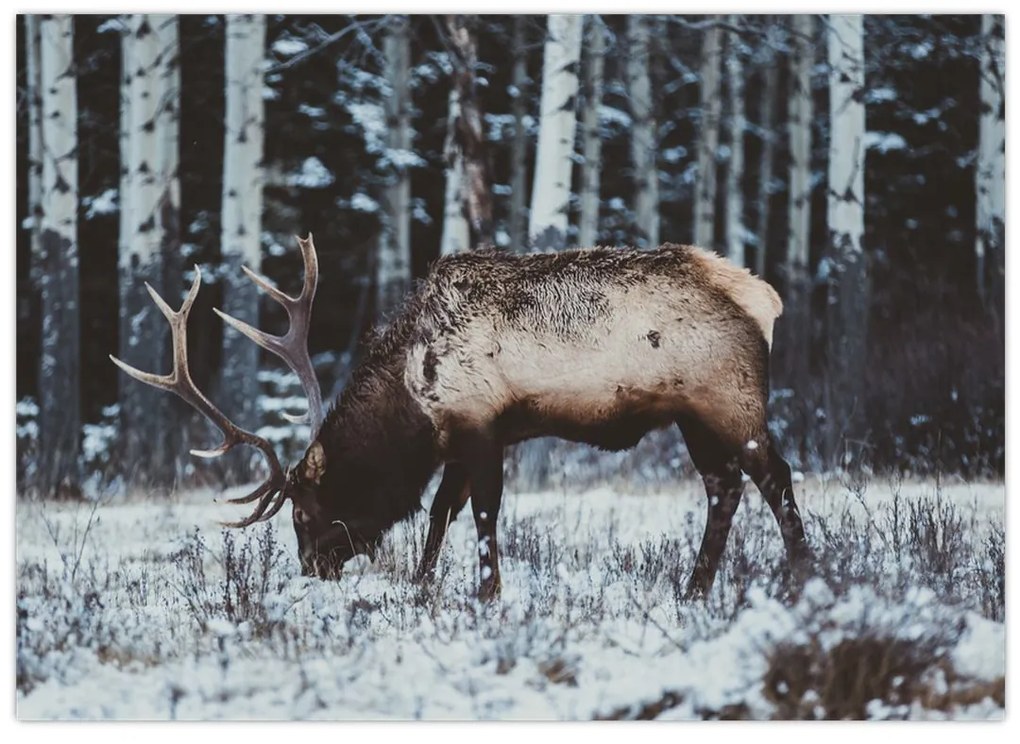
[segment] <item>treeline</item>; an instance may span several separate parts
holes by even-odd
[[[860,466],[989,474],[1003,467],[1004,34],[1002,16],[304,16],[21,16],[18,31],[18,313],[19,483],[46,493],[76,493],[88,477],[162,489],[198,476],[185,451],[209,432],[172,398],[117,376],[109,352],[140,369],[164,372],[170,367],[166,323],[149,301],[146,282],[167,298],[179,298],[197,263],[205,281],[190,333],[195,377],[233,420],[286,437],[277,415],[302,406],[255,346],[215,320],[211,307],[276,331],[286,326],[277,309],[260,303],[241,266],[272,275],[286,288],[300,281],[293,233],[316,233],[323,280],[310,342],[326,393],[342,386],[368,327],[396,311],[402,297],[437,255],[489,246],[504,250],[555,250],[574,245],[691,242],[715,249],[773,281],[787,304],[774,346],[773,416],[777,434],[802,467]],[[234,459],[229,476],[244,477],[247,463]]]

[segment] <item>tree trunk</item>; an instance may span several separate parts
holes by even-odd
[[[715,249],[716,151],[718,147],[721,106],[720,52],[721,32],[717,25],[705,30],[702,44],[700,74],[700,105],[701,115],[697,173],[694,188],[694,243],[705,248]]]
[[[444,239],[440,252],[445,254],[492,244],[492,192],[485,148],[482,111],[476,88],[477,47],[473,26],[477,19],[464,15],[449,15],[446,21],[454,51],[454,93],[450,99],[446,145],[447,171],[447,197],[456,203],[447,203],[445,213],[450,219],[450,233],[446,232],[447,223],[444,218]],[[468,228],[467,246],[458,245],[463,239],[463,228],[457,223],[466,217]]]
[[[583,161],[581,167],[581,180],[579,230],[578,241],[580,246],[591,246],[597,244],[598,234],[602,156],[602,143],[599,130],[599,112],[602,104],[605,37],[605,31],[601,18],[597,15],[590,15],[588,19],[588,41],[585,53],[586,61],[584,68],[584,105],[581,128],[583,141]]]
[[[458,122],[461,117],[459,89],[455,86],[450,89],[448,100],[447,130],[444,148],[444,156],[446,160],[446,172],[444,200],[444,218],[440,249],[440,255],[452,255],[470,250],[470,231],[465,210],[464,189],[465,191],[464,155],[457,141]]]
[[[582,15],[549,15],[547,23],[547,37],[545,43],[538,143],[528,232],[531,248],[541,251],[559,250],[567,246],[568,218],[576,120],[575,108],[578,89],[577,69],[580,58]]]
[[[526,191],[527,175],[527,142],[526,119],[528,99],[527,49],[526,16],[518,14],[514,17],[512,82],[510,93],[514,123],[514,132],[511,154],[511,185],[509,227],[510,244],[513,251],[523,251],[527,242],[527,195]]]
[[[74,495],[80,491],[80,368],[79,341],[80,321],[77,228],[78,189],[76,75],[73,54],[73,17],[69,15],[46,15],[39,20],[39,75],[41,95],[42,166],[41,170],[39,244],[43,260],[39,280],[43,323],[39,385],[39,425],[38,489],[43,496]]]
[[[411,193],[408,155],[412,147],[410,85],[410,19],[405,15],[390,15],[384,45],[385,73],[391,87],[384,103],[387,122],[387,143],[390,175],[386,193],[386,208],[377,261],[376,309],[378,316],[385,316],[397,308],[410,287],[411,272],[410,219]]]
[[[25,14],[26,82],[29,126],[28,139],[29,154],[28,159],[28,214],[31,220],[31,257],[30,274],[33,287],[37,292],[44,261],[40,238],[43,152],[42,129],[42,92],[40,76],[40,16],[36,14]]]
[[[119,265],[121,314],[119,357],[136,368],[164,373],[170,369],[166,321],[152,303],[143,285],[147,282],[174,306],[178,305],[182,281],[174,263],[179,252],[179,187],[177,182],[179,89],[178,26],[176,15],[129,15],[123,43],[122,127],[121,229]],[[176,481],[184,406],[161,391],[121,378],[120,404],[123,474],[134,484],[168,488]]]
[[[997,314],[1003,310],[1005,202],[1005,50],[1003,15],[982,15],[980,69],[980,116],[976,171],[976,229],[975,252],[977,288],[980,299]]]
[[[781,368],[786,374],[786,384],[799,393],[801,422],[806,428],[813,419],[813,411],[820,402],[807,398],[811,383],[811,353],[815,340],[814,324],[811,311],[810,242],[811,208],[811,163],[813,106],[811,76],[815,60],[814,19],[812,15],[793,15],[789,78],[788,128],[789,148],[788,229],[784,273],[785,283],[785,319],[777,347],[783,361]]]
[[[769,227],[775,146],[775,132],[776,120],[775,102],[778,85],[778,70],[776,56],[773,50],[776,45],[774,39],[774,17],[766,16],[766,57],[763,67],[763,77],[760,120],[761,144],[757,214],[757,247],[755,253],[755,272],[763,278],[766,273],[766,260],[768,248]]]
[[[832,15],[828,35],[828,52],[830,68],[830,137],[827,220],[830,233],[828,323],[826,334],[828,345],[828,369],[827,412],[830,423],[827,433],[829,462],[847,465],[853,463],[863,435],[862,380],[867,362],[867,331],[869,307],[866,261],[862,246],[864,227],[865,110],[863,100],[865,82],[863,34],[863,15]]]
[[[795,287],[805,280],[809,263],[809,252],[811,209],[811,154],[813,107],[811,84],[811,73],[814,63],[814,20],[812,16],[802,14],[793,16],[793,52],[790,58],[791,89],[789,99],[788,125],[790,158],[789,175],[789,231],[787,251],[788,281]]]
[[[746,263],[745,252],[744,202],[743,191],[744,161],[744,137],[746,126],[744,95],[743,64],[740,55],[741,40],[736,33],[730,32],[726,60],[726,70],[728,86],[730,155],[726,186],[726,232],[727,254],[731,261],[743,267]],[[742,22],[740,16],[732,15],[729,19],[730,25],[736,27]]]
[[[261,240],[263,207],[264,107],[262,96],[264,72],[266,21],[263,15],[228,14],[226,19],[225,80],[225,114],[221,233],[223,276],[223,308],[225,313],[258,327],[260,297],[258,289],[241,271],[242,266],[261,272]],[[257,430],[261,418],[258,406],[259,387],[257,375],[260,354],[258,346],[231,327],[224,325],[218,400],[225,414],[244,429]],[[250,476],[250,452],[241,452],[238,457],[225,461],[228,469],[241,479]]]
[[[627,80],[632,119],[631,154],[635,192],[634,211],[638,237],[636,242],[639,247],[652,248],[658,246],[660,229],[658,179],[656,163],[656,128],[649,72],[650,20],[648,16],[633,14],[627,18],[628,54],[627,61]]]

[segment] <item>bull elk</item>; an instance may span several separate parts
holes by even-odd
[[[397,317],[369,343],[362,362],[325,418],[307,347],[308,324],[319,274],[312,237],[300,241],[305,267],[304,287],[295,299],[246,269],[247,274],[289,313],[290,327],[285,336],[272,336],[219,312],[224,321],[284,360],[299,377],[308,397],[312,440],[301,460],[285,472],[268,441],[233,424],[198,390],[188,372],[186,323],[201,282],[198,274],[180,310],[175,312],[149,287],[152,297],[172,326],[173,372],[162,376],[142,372],[110,357],[130,377],[180,395],[224,432],[221,446],[193,454],[215,457],[242,443],[260,449],[268,462],[269,478],[238,503],[257,502],[253,514],[231,525],[241,527],[272,518],[290,499],[303,574],[337,579],[345,562],[359,553],[372,556],[385,531],[420,508],[422,492],[440,464],[445,468],[430,510],[428,536],[417,574],[424,580],[432,575],[447,527],[470,499],[479,542],[480,596],[489,599],[501,589],[496,528],[503,489],[503,452],[507,445],[547,434],[615,451],[630,448],[651,430],[677,423],[707,490],[707,525],[687,592],[692,597],[710,591],[743,488],[742,470],[752,478],[776,516],[791,564],[804,566],[809,552],[793,493],[790,469],[770,438],[766,420],[769,357],[773,325],[783,306],[770,285],[710,252],[690,246],[666,245],[651,251],[597,248],[548,254],[469,253],[440,259]]]

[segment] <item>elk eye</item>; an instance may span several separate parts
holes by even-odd
[[[311,522],[311,518],[309,514],[303,510],[296,506],[295,505],[294,512],[294,517],[297,522],[302,525],[307,525]]]

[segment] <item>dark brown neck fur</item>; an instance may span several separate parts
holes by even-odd
[[[411,397],[404,383],[404,370],[411,326],[406,310],[386,331],[371,341],[362,362],[355,371],[344,391],[328,413],[317,438],[325,448],[327,465],[322,487],[324,497],[347,517],[365,520],[381,531],[408,517],[421,507],[420,497],[438,463],[433,427],[429,419]]]

